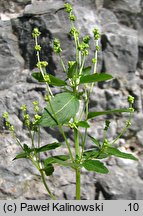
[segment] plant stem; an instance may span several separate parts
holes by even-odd
[[[48,83],[46,82],[47,89],[50,95],[53,97],[53,94],[50,87]],[[42,69],[41,65],[39,69],[43,77],[44,80],[44,76],[45,74],[43,68]],[[40,62],[40,53],[41,52],[37,51],[37,61]],[[35,37],[35,44],[38,45],[38,39],[39,38]]]
[[[74,130],[74,137],[75,145],[75,149],[76,157],[80,157],[80,152],[79,145],[78,132],[78,131],[75,127]]]
[[[78,167],[76,170],[76,200],[80,200],[80,170]]]
[[[33,157],[30,157],[30,159],[35,166],[38,170],[40,173],[42,180],[43,183],[48,193],[51,198],[51,199],[56,200],[56,198],[52,193],[49,188],[46,182],[45,176],[43,171],[40,166],[40,164],[37,160],[36,162]]]
[[[64,71],[66,74],[66,68],[63,60],[61,56],[61,54],[59,54],[61,64]]]
[[[46,182],[45,176],[43,171],[41,170],[39,170],[40,172],[43,183],[49,195],[52,199],[52,200],[56,200],[56,198],[51,192]]]
[[[79,142],[78,131],[75,127],[74,129],[74,133],[75,147],[75,158],[78,163],[80,160],[80,153]],[[80,167],[76,168],[76,200],[80,200],[80,168],[78,168]]]
[[[61,125],[58,125],[61,133],[66,143],[66,145],[68,149],[70,157],[72,161],[73,163],[74,161],[74,160],[71,150],[70,146],[64,131]]]
[[[94,62],[93,74],[95,74],[97,69],[97,56],[98,50],[97,52],[96,46],[98,46],[98,40],[95,41],[95,46],[94,57],[96,60],[95,64]],[[94,85],[94,81],[91,85],[89,92],[89,93],[93,93],[92,92]]]

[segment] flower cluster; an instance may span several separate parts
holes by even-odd
[[[65,10],[67,13],[71,13],[73,9],[71,4],[67,3],[64,4]]]
[[[5,120],[5,124],[8,129],[9,129],[12,134],[13,137],[14,135],[14,130],[15,132],[14,127],[13,124],[12,126],[9,120],[9,116],[8,112],[4,112],[2,116]]]
[[[104,130],[107,131],[109,128],[111,122],[108,120],[105,121],[105,126]]]
[[[44,68],[48,65],[48,62],[46,61],[40,61],[36,64],[37,68],[39,68],[40,70],[41,67]]]
[[[77,39],[79,35],[79,31],[76,29],[78,28],[72,27],[69,33],[71,36],[76,36]]]
[[[34,28],[33,31],[32,35],[33,37],[34,38],[39,37],[41,33],[38,28]]]
[[[56,54],[60,54],[62,51],[59,39],[55,38],[53,42],[53,49]]]
[[[98,29],[96,28],[95,27],[93,31],[94,37],[95,40],[99,40],[100,38],[100,34]]]
[[[70,14],[69,17],[70,21],[74,21],[72,22],[76,21],[76,18],[74,14]]]
[[[35,49],[36,51],[40,51],[41,50],[41,46],[39,45],[35,45]]]
[[[30,117],[28,113],[27,115],[27,106],[26,105],[22,105],[21,108],[21,109],[23,112],[24,124],[28,127],[30,127]]]
[[[130,95],[128,97],[128,102],[131,104],[135,103],[134,102],[134,97]]]
[[[39,111],[39,105],[38,101],[33,101],[33,104],[35,113],[38,113]]]

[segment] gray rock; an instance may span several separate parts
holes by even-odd
[[[114,76],[114,77],[119,78],[123,81],[124,83],[127,78],[127,74],[131,72],[135,72],[136,70],[137,63],[138,59],[138,49],[137,32],[131,29],[127,28],[124,27],[117,24],[109,24],[104,29],[105,33],[102,36],[102,47],[103,53],[104,71],[106,71]]]
[[[140,3],[141,5],[141,0],[135,0],[137,1],[131,0],[115,0],[117,1],[111,0],[104,0],[104,5],[102,6],[109,8],[114,11],[122,11],[135,13],[139,13],[141,10]]]
[[[97,194],[100,195],[101,192],[104,197],[104,199],[113,200],[123,199],[123,200],[127,199],[133,200],[138,199],[142,199],[142,196],[143,192],[141,188],[142,188],[143,183],[137,176],[137,168],[133,163],[133,167],[130,163],[130,166],[128,166],[125,168],[119,168],[118,166],[110,167],[109,166],[110,173],[105,177],[101,175],[99,177],[95,177],[97,178],[97,181],[95,185],[96,187]],[[133,180],[136,178],[136,181]]]
[[[23,59],[20,54],[19,51],[17,38],[15,36],[12,32],[11,25],[9,21],[7,22],[0,21],[0,90],[11,87],[11,86],[15,84],[16,82],[24,65],[24,63]]]
[[[139,131],[137,134],[137,138],[139,142],[139,145],[140,143],[143,147],[143,130]]]

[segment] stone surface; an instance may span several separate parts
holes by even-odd
[[[52,41],[54,37],[60,38],[65,63],[69,60],[73,60],[74,52],[73,45],[73,41],[69,38],[68,33],[70,28],[68,19],[63,9],[64,0],[6,0],[8,1],[1,0],[0,5],[0,83],[0,117],[4,111],[9,111],[11,123],[16,127],[16,133],[22,143],[26,143],[30,145],[29,135],[23,126],[20,106],[26,103],[28,108],[28,112],[31,116],[33,112],[32,100],[38,100],[42,109],[44,105],[45,86],[36,82],[31,76],[32,71],[35,71],[36,59],[34,49],[34,44],[31,34],[34,27],[38,27],[42,33],[39,42],[42,46],[41,59],[49,61],[48,72],[55,74],[59,77],[63,77],[61,66],[52,51]],[[133,151],[137,156],[142,154],[143,101],[143,33],[142,22],[143,0],[130,1],[126,0],[92,0],[88,1],[76,0],[70,0],[74,5],[74,10],[78,20],[77,25],[81,32],[81,36],[88,35],[92,35],[93,28],[97,26],[101,32],[101,50],[99,53],[98,72],[106,72],[112,74],[114,78],[112,81],[97,84],[93,89],[90,105],[90,111],[101,111],[107,109],[113,109],[128,107],[127,98],[128,94],[132,94],[135,98],[135,112],[131,128],[119,140],[115,146],[123,146],[124,150]],[[143,199],[143,195],[142,156],[139,162],[133,162],[128,160],[111,158],[105,161],[110,171],[108,175],[99,175],[82,170],[81,185],[82,183],[81,195],[82,199]],[[5,128],[3,120],[1,118],[0,123],[0,199],[50,199],[41,182],[39,174],[29,161],[25,160],[17,161],[11,161],[20,150]],[[47,178],[47,182],[58,199],[75,199],[75,177],[72,171],[61,167],[55,167],[56,171],[51,178]],[[128,114],[110,116],[111,122],[111,126],[106,137],[111,141],[116,137],[123,128],[128,117]],[[105,116],[101,116],[92,121],[89,133],[101,141],[103,141],[103,132]],[[48,141],[64,141],[57,129],[43,128],[41,131],[42,137],[41,141],[43,146]],[[91,49],[86,65],[91,65],[89,60],[93,55],[93,46]],[[57,153],[66,153],[67,151],[63,145],[63,148],[54,152]],[[67,130],[71,145],[73,146],[73,141],[72,134]],[[93,147],[91,140],[87,140],[87,147]],[[43,154],[42,159],[49,155]],[[59,92],[58,87],[53,92]],[[50,155],[55,153],[51,150]]]
[[[98,199],[101,195],[102,193],[102,198],[103,196],[105,200],[130,200],[142,199],[142,193],[143,195],[142,187],[143,183],[139,177],[137,177],[138,175],[137,163],[133,163],[129,163],[126,167],[125,164],[120,168],[120,167],[115,165],[113,166],[109,166],[109,169],[110,171],[106,178],[103,176],[96,177],[96,179],[97,179],[95,184],[97,193],[97,197]],[[136,181],[135,179],[136,177]]]
[[[110,24],[105,27],[104,26],[104,31],[108,30],[102,36],[102,43],[103,57],[104,71],[108,71],[109,72],[115,76],[121,78],[123,83],[124,83],[127,78],[126,77],[128,73],[135,72],[138,59],[138,46],[137,33],[135,30],[129,29],[119,25],[117,23],[115,24]],[[121,75],[126,74],[125,77]]]
[[[19,52],[18,41],[14,34],[13,35],[11,25],[9,21],[5,22],[0,21],[0,63],[0,90],[5,89],[3,88],[8,88],[16,83],[17,79],[20,74],[20,72],[24,66],[24,62]]]
[[[115,0],[117,1],[111,0],[104,0],[104,2],[103,6],[109,8],[114,11],[120,11],[118,10],[132,13],[137,13],[141,12],[141,4],[142,0],[135,0],[137,1],[131,0]]]

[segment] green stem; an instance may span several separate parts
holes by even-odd
[[[46,82],[47,89],[50,95],[53,97],[53,94],[50,87],[48,86],[50,85]],[[39,69],[43,77],[44,80],[44,76],[45,74],[43,68],[42,69],[41,65]],[[40,53],[41,52],[37,51],[37,61],[40,62]],[[38,39],[39,38],[35,37],[35,44],[38,45]]]
[[[75,127],[74,129],[74,133],[75,147],[75,155],[76,153],[75,158],[78,163],[80,160],[80,153],[79,142],[78,131]],[[76,168],[76,200],[80,200],[80,186],[81,188],[80,183],[80,168],[78,168],[80,167]]]
[[[120,133],[114,140],[111,144],[112,145],[123,135],[128,128],[128,126],[126,126]]]
[[[72,154],[70,146],[64,131],[61,125],[58,125],[61,133],[66,143],[67,148],[69,152],[70,157],[72,161],[73,162],[74,162],[74,158]]]
[[[79,142],[78,135],[78,131],[75,127],[74,129],[74,137],[75,145],[75,149],[76,157],[78,157],[79,159],[80,155]]]
[[[65,65],[61,56],[61,54],[59,54],[61,64],[64,71],[66,74],[66,69]]]
[[[93,74],[95,74],[97,69],[97,55],[98,51],[96,50],[96,46],[98,46],[98,40],[95,41],[95,46],[94,57],[96,60],[95,64],[94,62],[93,70]],[[91,85],[89,92],[89,95],[92,91],[94,86],[94,81]]]
[[[123,129],[120,133],[114,140],[111,144],[112,145],[123,135],[130,126],[131,124],[132,114],[134,113],[130,113],[130,115],[125,127]],[[132,106],[131,107],[132,109]]]
[[[98,51],[96,50],[96,46],[98,46],[98,40],[95,41],[95,46],[94,57],[96,60],[95,64],[94,62],[94,66],[93,73],[95,74],[96,73],[97,65],[97,55]]]
[[[46,182],[46,179],[44,173],[40,167],[40,163],[39,162],[34,160],[32,156],[31,155],[30,159],[35,166],[38,170],[40,173],[42,180],[43,183],[48,193],[51,198],[51,199],[56,200],[56,198],[52,193],[49,188]]]
[[[80,200],[80,192],[81,194],[80,187],[81,187],[80,184],[80,170],[78,167],[76,170],[76,200]]]
[[[52,200],[56,200],[56,198],[52,193],[49,188],[46,182],[45,176],[43,171],[41,170],[39,170],[40,172],[43,183],[48,193]]]
[[[40,126],[38,126],[38,148],[40,148],[41,139],[40,134]],[[40,162],[40,151],[38,155],[39,160]]]

